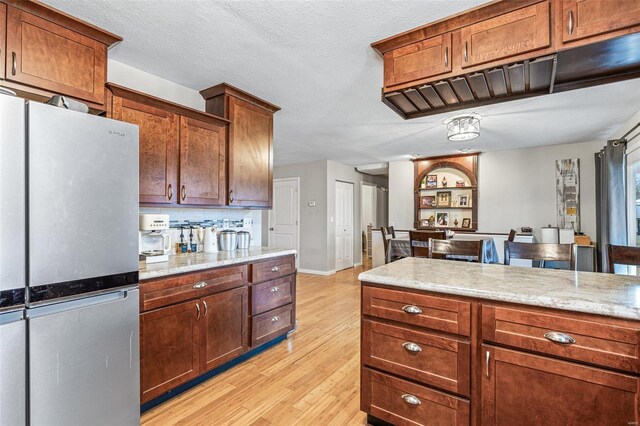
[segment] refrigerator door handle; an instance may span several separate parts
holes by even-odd
[[[67,311],[71,310],[84,308],[97,305],[114,302],[120,300],[126,299],[130,291],[137,288],[132,287],[110,292],[62,302],[48,305],[34,307],[27,309],[26,318],[31,319],[41,317]]]

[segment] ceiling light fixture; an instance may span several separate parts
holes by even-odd
[[[478,116],[472,115],[467,115],[465,116],[460,116],[449,119],[445,123],[447,127],[447,138],[451,141],[460,141],[474,139],[480,135],[480,121]]]

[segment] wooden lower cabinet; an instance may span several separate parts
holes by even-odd
[[[543,424],[548,426],[559,425],[628,425],[639,424],[639,379],[632,376],[516,351],[483,345],[483,359],[489,361],[483,366],[482,383],[482,424],[491,425],[528,425]]]
[[[201,359],[201,372],[205,372],[241,355],[248,349],[248,287],[241,287],[235,289],[212,295],[201,300],[204,309],[202,332]]]
[[[197,301],[190,301],[144,313],[140,317],[141,403],[146,402],[198,376],[200,372],[200,333],[197,310]]]

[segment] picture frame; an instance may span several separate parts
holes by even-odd
[[[456,180],[456,182],[455,186],[458,187],[466,187],[466,182],[463,180]]]
[[[437,197],[437,207],[451,207],[451,191],[440,191],[436,193]]]
[[[441,227],[448,227],[449,225],[449,213],[447,212],[437,212],[436,215],[436,226]]]
[[[461,207],[469,207],[469,195],[458,195],[458,206]]]
[[[436,207],[436,197],[434,196],[421,196],[420,199],[420,208],[431,208]]]
[[[429,220],[427,219],[421,219],[420,222],[420,226],[424,228],[426,228],[430,226]]]
[[[437,175],[427,175],[426,180],[426,187],[429,188],[437,188],[438,183],[437,180]]]
[[[467,228],[467,229],[471,228],[471,219],[469,218],[463,218],[461,227],[463,228]]]

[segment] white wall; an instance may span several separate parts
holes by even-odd
[[[595,239],[595,167],[594,154],[604,146],[604,141],[582,143],[482,153],[479,159],[479,187],[478,191],[479,203],[479,232],[507,233],[511,228],[518,229],[523,226],[532,226],[538,238],[541,226],[556,225],[555,161],[561,159],[580,158],[581,210],[581,230]],[[413,163],[410,161],[390,162],[389,189],[389,223],[395,222],[396,229],[412,229],[414,212],[413,185]]]
[[[401,229],[408,230],[414,228],[414,195],[413,191],[414,169],[414,165],[412,161],[397,161],[389,163],[388,224],[396,229]]]

